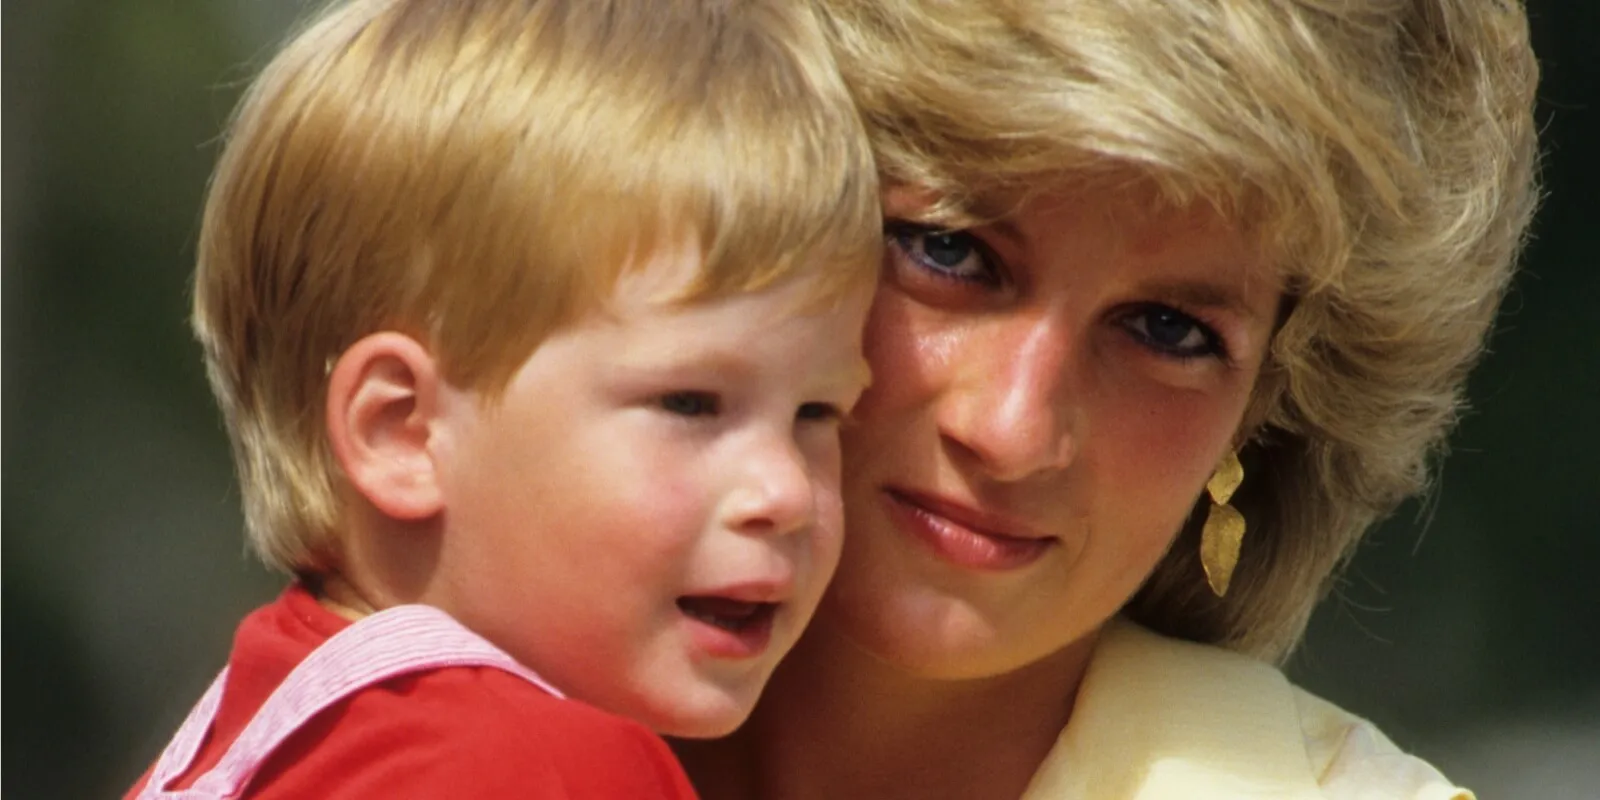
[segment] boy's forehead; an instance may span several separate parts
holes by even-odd
[[[861,350],[861,329],[869,296],[821,310],[810,306],[807,288],[790,280],[768,288],[685,301],[675,298],[661,303],[646,293],[626,307],[610,305],[568,332],[572,342],[584,340],[605,350],[605,368],[627,372],[664,373],[679,369],[752,379],[777,373],[825,385],[864,387],[871,382],[871,369]],[[790,349],[796,342],[805,342],[798,350]]]
[[[620,270],[609,290],[601,293],[598,311],[604,314],[621,315],[643,312],[686,311],[732,301],[741,296],[762,294],[781,288],[799,288],[790,294],[792,307],[780,309],[783,314],[807,314],[834,306],[858,294],[847,290],[831,291],[823,269],[814,270],[801,266],[747,288],[716,287],[716,266],[707,264],[698,243],[690,239],[675,241],[672,245],[654,248],[649,255],[632,259]],[[874,281],[856,281],[864,296],[870,295]]]
[[[607,299],[607,305],[619,311],[625,311],[671,304],[681,300],[703,273],[704,263],[700,247],[693,237],[683,236],[657,245],[641,256],[635,256],[621,271]]]

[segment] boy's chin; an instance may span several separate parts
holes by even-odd
[[[729,721],[720,720],[713,722],[697,721],[662,729],[658,732],[663,736],[676,739],[717,739],[731,734],[749,717],[748,713],[733,718]]]
[[[648,724],[663,736],[684,739],[713,739],[729,735],[747,720],[753,710],[758,691],[741,692],[739,696],[732,696],[724,689],[702,690],[703,698],[674,698],[681,701],[666,708],[660,708]]]

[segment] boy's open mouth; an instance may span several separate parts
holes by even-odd
[[[744,633],[769,626],[779,604],[768,602],[752,602],[712,596],[684,596],[677,599],[677,605],[687,616],[734,634]]]

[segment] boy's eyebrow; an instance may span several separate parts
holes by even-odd
[[[693,367],[721,374],[745,376],[755,372],[756,366],[753,361],[738,351],[725,349],[682,351],[664,343],[656,346],[636,347],[631,350],[632,359],[625,355],[614,362],[617,366],[627,369],[651,371],[668,371]]]
[[[853,386],[859,386],[863,388],[870,386],[872,382],[872,371],[869,363],[863,356],[852,360],[850,364],[842,367],[830,376],[841,384]]]
[[[678,353],[651,348],[638,351],[639,359],[620,358],[613,363],[618,369],[663,372],[690,368],[706,370],[738,379],[753,377],[759,370],[759,366],[743,352],[730,349],[721,349],[688,353]],[[871,383],[872,371],[866,359],[858,356],[826,374],[824,381],[830,385],[867,386]]]

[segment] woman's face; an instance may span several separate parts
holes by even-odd
[[[1124,604],[1162,557],[1235,434],[1260,369],[1275,320],[1281,283],[1243,236],[1208,209],[1156,212],[1152,194],[1129,189],[1040,197],[1001,222],[953,234],[895,221],[913,217],[927,198],[898,192],[885,199],[890,245],[881,286],[869,317],[865,348],[875,376],[845,435],[845,497],[848,527],[841,564],[819,622],[877,656],[924,677],[957,678],[1004,674],[1049,656],[1092,633]]]

